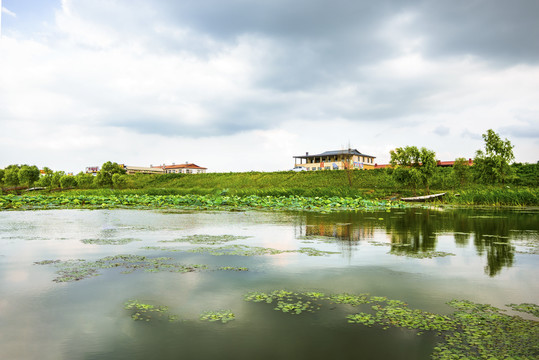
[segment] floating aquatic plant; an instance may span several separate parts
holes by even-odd
[[[274,310],[278,310],[283,312],[286,313],[299,314],[303,312],[304,311],[310,311],[312,312],[314,307],[313,306],[312,302],[308,301],[302,301],[300,300],[296,302],[277,301],[277,305],[274,309]]]
[[[128,310],[132,310],[131,319],[138,321],[149,321],[156,318],[161,319],[165,318],[169,321],[176,321],[179,317],[175,315],[168,314],[168,307],[163,305],[155,305],[143,303],[135,299],[127,301],[124,305],[124,309]]]
[[[224,267],[219,267],[218,270],[236,271],[247,271],[250,270],[246,267],[240,267],[226,266],[222,266]]]
[[[517,316],[504,315],[501,310],[489,305],[472,303],[468,301],[452,300],[449,304],[458,310],[451,316],[456,330],[444,333],[444,342],[437,345],[432,355],[432,359],[452,359],[456,358],[483,359],[536,359],[539,355],[539,322],[523,319]]]
[[[230,310],[222,310],[218,311],[209,311],[203,312],[200,316],[200,320],[205,321],[213,322],[217,321],[221,321],[222,323],[226,323],[235,319],[235,314]]]
[[[370,303],[370,301],[367,294],[352,295],[345,293],[340,294],[331,294],[324,298],[328,300],[333,303],[340,304],[347,304],[355,306],[362,304]]]
[[[210,255],[217,256],[231,255],[240,256],[253,256],[276,255],[286,253],[297,253],[304,254],[308,256],[321,256],[335,254],[339,254],[339,252],[326,251],[318,250],[313,248],[303,247],[298,250],[283,250],[245,245],[241,244],[234,245],[231,245],[219,247],[211,247],[203,246],[192,249],[185,249],[164,247],[152,246],[148,246],[141,248],[147,250],[172,251],[178,251],[196,253],[206,253]]]
[[[301,254],[304,254],[310,256],[321,256],[333,254],[339,254],[340,252],[323,251],[308,247],[303,247],[298,250],[294,251]]]
[[[307,311],[318,310],[326,300],[329,304],[346,304],[360,307],[371,304],[367,312],[360,312],[346,316],[348,322],[368,326],[378,326],[383,328],[396,327],[412,330],[420,335],[425,331],[436,332],[442,341],[436,345],[431,358],[439,360],[462,359],[534,359],[539,356],[539,322],[505,314],[499,309],[487,304],[479,304],[465,300],[452,300],[448,304],[457,310],[452,315],[443,315],[409,308],[405,302],[384,297],[365,294],[356,295],[343,293],[326,295],[319,292],[308,292],[298,293],[286,290],[276,290],[270,293],[252,292],[245,295],[244,300],[257,303],[277,303],[274,309],[288,313],[297,314]],[[525,303],[520,305],[510,304],[513,309],[537,315],[538,305]],[[316,300],[316,307],[312,304]]]
[[[191,272],[201,269],[207,269],[207,265],[193,264],[186,265],[169,261],[173,258],[166,257],[150,258],[145,256],[135,255],[116,255],[114,256],[108,256],[95,261],[87,261],[83,259],[69,260],[64,261],[56,260],[47,260],[34,263],[38,265],[43,265],[52,264],[58,267],[57,276],[53,281],[58,282],[68,282],[81,280],[90,277],[99,275],[99,269],[120,268],[126,269],[121,273],[130,273],[136,270],[141,269],[150,272],[156,272],[163,271],[184,273]]]
[[[388,253],[390,254],[399,256],[403,256],[411,258],[422,259],[429,258],[429,259],[437,257],[456,256],[454,255],[456,254],[442,251],[428,251],[413,253],[415,252],[399,251],[392,250]]]
[[[539,317],[539,305],[528,303],[522,303],[520,304],[508,304],[507,306],[511,307],[514,310],[531,314],[535,316],[535,317]]]
[[[163,243],[180,242],[185,242],[193,244],[197,244],[214,245],[221,244],[232,241],[250,238],[250,236],[226,235],[210,235],[199,234],[195,235],[191,235],[176,239],[172,240],[166,240],[158,241]]]
[[[141,241],[140,239],[128,238],[124,238],[120,239],[84,239],[80,241],[85,244],[107,245],[124,245],[133,242],[137,241]]]

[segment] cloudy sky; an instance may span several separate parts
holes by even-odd
[[[376,163],[388,163],[390,150],[407,144],[434,150],[441,161],[471,156],[484,145],[480,134],[491,128],[513,143],[517,162],[537,162],[539,153],[539,0],[528,0],[198,0],[2,0],[0,51],[0,168],[17,162],[76,172],[109,160],[137,166],[193,162],[213,172],[287,170],[295,165],[292,156],[350,147],[377,157]]]

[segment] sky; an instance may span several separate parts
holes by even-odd
[[[293,155],[351,148],[376,157],[375,163],[389,163],[389,150],[405,146],[425,147],[435,151],[438,159],[473,158],[476,151],[485,147],[481,135],[491,128],[514,145],[515,161],[536,163],[539,159],[539,17],[539,1],[535,0],[201,0],[2,0],[0,48],[0,169],[11,164],[28,164],[76,173],[108,161],[137,166],[191,162],[207,168],[209,172],[290,170],[294,165]]]

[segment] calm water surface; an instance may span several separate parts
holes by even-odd
[[[539,210],[406,209],[380,212],[327,214],[271,212],[172,212],[125,210],[65,210],[22,212],[0,212],[0,359],[328,359],[428,359],[439,338],[432,334],[417,335],[413,330],[371,328],[346,322],[346,316],[358,311],[349,305],[324,307],[318,312],[293,315],[274,310],[272,304],[244,302],[244,294],[253,291],[271,291],[281,289],[330,293],[365,293],[406,301],[410,307],[445,314],[454,312],[445,302],[456,298],[491,304],[501,308],[510,303],[538,303],[539,285],[537,281],[539,237]],[[122,275],[122,269],[102,269],[99,276],[64,283],[54,282],[58,268],[53,265],[35,265],[37,261],[80,259],[91,261],[118,254],[143,255],[149,257],[170,257],[183,264],[205,264],[209,269],[186,273],[136,271]],[[209,245],[181,242],[164,242],[193,235],[234,235],[247,237],[211,247],[239,244],[283,250],[295,250],[305,247],[336,253],[316,256],[293,252],[259,256],[215,255],[186,251]],[[170,313],[179,315],[180,321],[134,321],[123,303],[131,299],[168,306]],[[237,318],[225,324],[199,321],[199,316],[205,310],[231,309]],[[83,243],[85,239],[102,240],[137,239],[124,245]],[[249,271],[218,271],[221,266],[247,267]],[[449,256],[422,258],[435,252]]]

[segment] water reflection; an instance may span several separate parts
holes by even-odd
[[[413,209],[363,213],[305,214],[297,225],[297,238],[310,239],[321,237],[339,242],[343,251],[349,256],[362,241],[380,241],[380,236],[375,236],[383,230],[387,243],[391,248],[390,253],[396,255],[413,255],[436,251],[440,236],[453,236],[454,247],[461,248],[469,247],[471,240],[477,254],[487,260],[483,271],[491,277],[500,273],[502,269],[513,266],[515,253],[519,247],[524,246],[524,250],[536,253],[539,240],[539,212],[531,211],[490,209],[486,210],[470,209]]]

